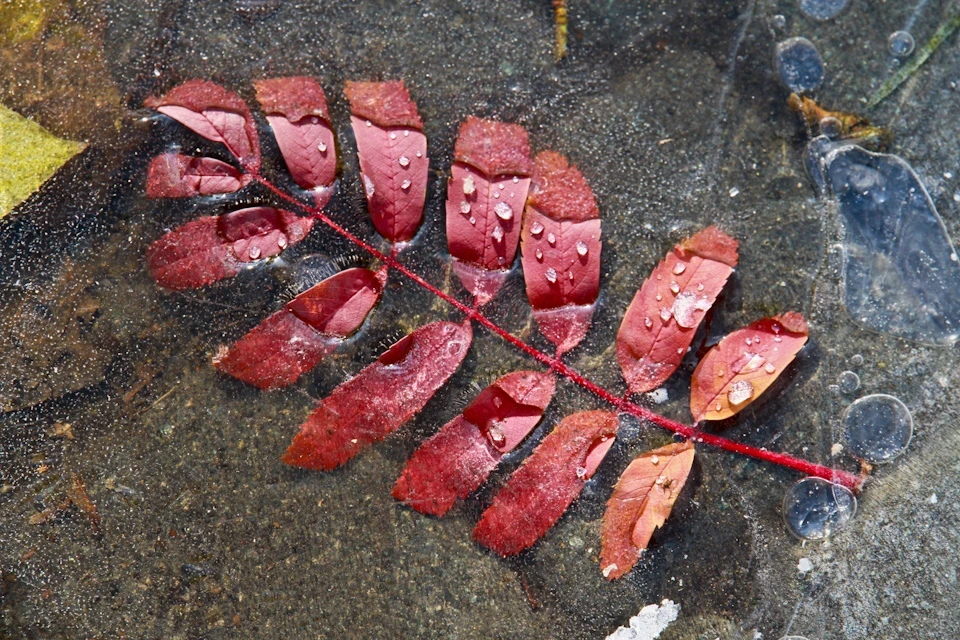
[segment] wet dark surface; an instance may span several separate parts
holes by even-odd
[[[925,346],[859,328],[841,306],[842,229],[836,204],[817,197],[802,167],[804,137],[773,66],[775,43],[793,35],[812,39],[823,58],[827,77],[817,97],[827,106],[853,111],[890,73],[887,37],[909,21],[913,6],[855,0],[833,21],[805,19],[795,2],[570,2],[570,58],[555,62],[550,2],[369,2],[347,3],[214,2],[106,3],[103,58],[130,112],[18,209],[0,224],[0,571],[0,637],[287,638],[314,637],[603,638],[645,605],[672,598],[683,610],[661,638],[876,638],[960,636],[956,568],[960,515],[958,411],[960,376],[955,348]],[[405,79],[424,119],[432,163],[424,226],[402,259],[431,281],[462,295],[448,268],[442,220],[445,176],[458,123],[470,113],[520,122],[529,129],[534,149],[556,148],[580,166],[597,195],[604,227],[601,294],[593,330],[567,361],[615,393],[624,391],[612,347],[620,316],[645,276],[674,242],[713,222],[740,240],[740,264],[706,331],[711,340],[764,315],[798,309],[811,320],[811,343],[772,393],[723,425],[728,437],[856,471],[859,463],[842,451],[833,456],[845,407],[859,394],[888,393],[901,399],[913,414],[915,434],[906,454],[875,471],[848,526],[824,543],[800,543],[786,531],[780,508],[796,473],[704,448],[670,519],[634,572],[610,585],[598,568],[600,518],[615,479],[635,454],[670,441],[666,433],[623,419],[621,438],[577,502],[543,540],[517,560],[502,561],[473,543],[469,533],[496,489],[560,417],[602,403],[569,383],[562,382],[541,426],[484,489],[440,520],[422,516],[394,502],[389,491],[410,453],[497,376],[534,363],[479,328],[465,365],[412,422],[338,471],[324,474],[287,468],[279,458],[315,401],[397,339],[427,321],[458,317],[448,306],[397,276],[361,333],[288,390],[263,393],[214,372],[209,359],[289,299],[305,274],[373,262],[320,226],[276,262],[204,289],[174,294],[158,289],[145,270],[144,251],[163,231],[193,218],[275,200],[258,187],[228,198],[149,202],[142,193],[149,158],[173,144],[224,158],[223,152],[165,119],[142,122],[141,100],[191,78],[213,79],[253,102],[252,79],[279,74],[316,74],[326,90],[346,167],[330,215],[366,239],[375,237],[365,209],[342,87],[345,79]],[[956,94],[960,63],[955,41],[950,39],[912,79],[868,116],[897,134],[894,149],[919,174],[953,239],[959,237]],[[543,349],[516,271],[486,313],[507,329]],[[694,352],[667,385],[669,400],[657,410],[685,423]],[[100,516],[100,535],[77,507],[40,516],[63,501],[75,475],[81,478]],[[947,2],[928,2],[911,27],[919,48],[953,9]],[[263,120],[267,173],[290,186]],[[840,396],[829,389],[846,369],[862,379],[858,394]]]

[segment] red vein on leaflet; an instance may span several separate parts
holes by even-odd
[[[702,432],[696,427],[671,420],[631,401],[626,397],[618,397],[590,380],[557,358],[537,350],[500,327],[481,313],[439,289],[395,259],[393,251],[387,255],[346,229],[330,218],[319,209],[305,204],[281,190],[260,175],[254,175],[255,179],[276,195],[315,217],[346,239],[424,288],[525,353],[620,410],[686,438],[724,450],[769,462],[842,485],[859,493],[864,481],[863,477],[849,472],[814,463],[788,454],[775,452],[740,443],[715,435]]]

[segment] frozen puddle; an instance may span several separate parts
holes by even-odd
[[[950,346],[960,337],[960,264],[954,247],[928,193],[911,167],[898,156],[869,152],[853,144],[832,142],[821,136],[810,142],[807,153],[807,168],[819,189],[836,197],[844,231],[843,282],[843,303],[853,319],[866,328],[919,342]]]

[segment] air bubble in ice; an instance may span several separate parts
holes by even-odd
[[[796,93],[809,93],[817,89],[823,81],[824,75],[824,66],[822,58],[813,43],[806,38],[794,37],[779,43],[776,48],[776,67],[782,81],[790,90]]]
[[[834,17],[847,6],[849,0],[799,0],[799,5],[802,12],[809,17],[819,21],[827,20]]]
[[[909,443],[913,433],[913,419],[907,407],[897,398],[884,394],[872,394],[859,399],[850,405],[844,415],[844,439],[848,450],[856,457],[870,463],[878,463],[889,462],[904,452]]]
[[[795,483],[786,494],[783,505],[783,517],[790,532],[800,538],[806,540],[821,540],[844,527],[855,514],[857,509],[857,501],[853,494],[844,487],[816,477],[807,477]]]
[[[915,41],[912,35],[908,31],[899,30],[892,33],[888,38],[888,47],[891,54],[896,57],[903,58],[910,56],[913,52],[915,48]]]
[[[847,394],[851,394],[858,390],[860,386],[860,379],[858,375],[851,371],[844,371],[838,376],[837,385],[841,392]]]

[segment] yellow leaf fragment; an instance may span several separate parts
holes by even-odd
[[[86,144],[60,139],[50,133],[34,122],[0,105],[0,219],[35,191],[67,161],[85,148]]]
[[[601,561],[602,572],[608,580],[614,580],[629,572],[647,546],[655,530],[661,527],[669,516],[673,506],[688,477],[694,458],[695,452],[692,442],[687,441],[668,445],[645,453],[634,459],[620,477],[608,502],[603,521]]]

